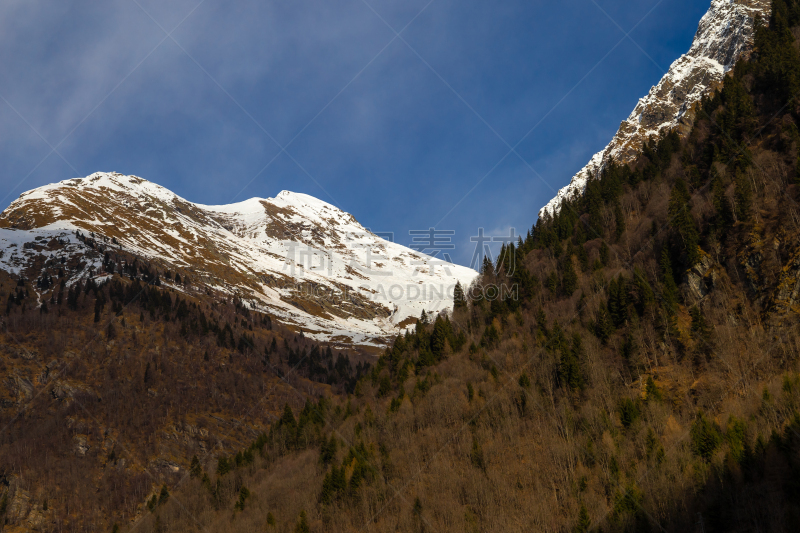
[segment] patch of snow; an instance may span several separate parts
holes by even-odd
[[[539,218],[557,213],[564,200],[574,198],[582,194],[591,175],[597,176],[612,159],[622,163],[630,163],[643,144],[650,136],[659,136],[678,127],[685,118],[687,111],[721,83],[725,74],[733,68],[738,60],[747,54],[752,48],[755,20],[759,17],[766,17],[770,11],[770,0],[712,0],[709,10],[702,18],[689,52],[672,63],[669,70],[645,97],[641,98],[608,146],[593,156],[589,163],[577,173],[565,187],[539,211]],[[662,120],[652,123],[647,119],[650,112],[657,116],[666,115]]]

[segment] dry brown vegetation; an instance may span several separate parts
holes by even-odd
[[[154,306],[155,294],[112,335],[94,325],[88,312],[98,296],[83,295],[80,311],[23,312],[15,307],[4,320],[5,345],[38,349],[36,357],[8,347],[1,371],[21,397],[4,399],[3,418],[13,422],[0,436],[0,463],[12,497],[27,494],[28,523],[42,515],[41,529],[120,531],[308,532],[565,531],[796,531],[800,526],[800,243],[798,171],[800,105],[784,97],[800,86],[800,54],[776,18],[768,30],[760,30],[753,62],[737,67],[720,94],[702,103],[695,129],[685,140],[673,134],[648,145],[633,168],[612,168],[551,220],[540,221],[525,241],[502,251],[497,268],[484,271],[482,284],[516,284],[518,298],[458,302],[456,311],[399,338],[346,394],[288,374],[295,365],[309,378],[320,378],[307,342],[296,338],[261,357],[275,335],[282,340],[290,334],[263,327],[265,317],[247,317],[235,302],[223,305],[198,297],[183,320],[177,318],[178,301],[171,298],[169,308]],[[44,389],[15,378],[39,375],[50,356],[69,362],[70,372]],[[103,339],[70,357],[67,351],[97,336]],[[196,331],[200,311],[217,327]],[[203,429],[215,436],[203,448],[194,436]],[[789,2],[794,23],[800,22],[800,4]],[[16,512],[13,501],[5,500],[6,518]],[[0,291],[14,290],[6,277]]]
[[[328,394],[348,387],[364,357],[354,352],[340,361],[329,351],[235,302],[207,296],[201,291],[176,290],[175,284],[157,286],[118,276],[101,287],[72,279],[67,265],[61,279],[53,268],[54,284],[47,291],[29,281],[0,273],[0,296],[10,301],[0,321],[0,493],[2,518],[8,524],[64,531],[104,530],[139,516],[149,495],[166,483],[173,485],[181,479],[193,454],[211,459],[231,453],[269,426],[287,402],[296,407],[303,404],[296,391],[311,395]],[[138,278],[154,275],[144,263]],[[37,299],[51,303],[46,310],[37,306]],[[77,282],[61,290],[59,280]]]
[[[671,136],[648,146],[636,167],[611,170],[556,219],[540,222],[514,255],[505,249],[499,272],[485,272],[482,283],[519,283],[520,300],[475,301],[397,341],[349,397],[307,406],[302,415],[287,413],[247,449],[253,458],[220,475],[214,462],[205,463],[160,506],[127,528],[136,531],[601,531],[794,531],[800,527],[800,387],[798,309],[800,280],[797,169],[799,143],[797,101],[786,106],[780,95],[795,74],[770,70],[781,53],[797,63],[796,45],[769,48],[772,39],[782,40],[780,19],[761,32],[754,61],[736,70],[721,94],[702,103],[696,128],[686,140]]]

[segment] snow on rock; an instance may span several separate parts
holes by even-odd
[[[747,57],[752,49],[755,20],[760,17],[767,18],[770,11],[771,0],[712,0],[709,11],[702,17],[690,51],[674,62],[658,84],[652,88],[648,95],[641,99],[629,117],[621,123],[620,129],[607,147],[592,157],[591,161],[571,179],[570,184],[560,190],[555,197],[540,210],[539,216],[556,213],[565,199],[571,199],[583,193],[590,177],[595,176],[612,160],[624,164],[633,162],[648,139],[676,129],[682,136],[688,135],[694,123],[697,105],[704,96],[720,88],[726,73],[733,68],[740,58]]]
[[[120,248],[163,264],[164,268],[189,270],[197,281],[242,300],[317,339],[380,345],[404,329],[423,312],[440,312],[452,307],[454,285],[459,282],[466,287],[478,276],[474,270],[440,261],[374,235],[358,223],[352,215],[308,195],[282,191],[274,198],[255,198],[229,205],[202,205],[185,200],[166,189],[141,178],[114,173],[96,173],[84,178],[67,180],[23,193],[0,216],[0,240],[0,268],[18,272],[23,260],[12,251],[34,237],[35,232],[51,232],[75,240],[73,231],[93,232]]]

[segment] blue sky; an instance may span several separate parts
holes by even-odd
[[[524,233],[536,220],[538,211],[594,154],[605,146],[638,101],[689,46],[709,0],[591,0],[478,2],[471,0],[300,0],[223,2],[219,0],[142,0],[49,2],[9,0],[0,5],[0,204],[3,209],[22,192],[49,183],[104,170],[141,176],[198,203],[214,204],[275,195],[283,189],[310,194],[349,212],[373,231],[394,232],[397,243],[410,244],[409,229],[455,230],[453,260],[468,265],[473,254],[469,238],[483,226],[488,234],[507,234],[511,226]]]

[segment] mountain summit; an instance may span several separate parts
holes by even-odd
[[[755,23],[758,18],[767,18],[770,11],[770,0],[712,0],[710,8],[701,20],[690,50],[674,62],[658,84],[651,89],[648,95],[640,100],[628,118],[621,123],[619,130],[607,147],[593,156],[589,163],[575,175],[567,186],[563,188],[539,212],[539,217],[557,212],[563,201],[582,194],[589,179],[598,175],[612,159],[619,164],[632,163],[639,155],[645,143],[651,138],[675,130],[683,137],[690,132],[695,121],[697,107],[703,97],[721,88],[724,77],[735,65],[738,60],[748,56],[752,49]]]
[[[415,320],[422,311],[437,312],[452,306],[454,285],[459,282],[466,287],[478,274],[470,269],[440,261],[377,236],[358,223],[352,215],[308,195],[284,191],[269,199],[254,198],[234,204],[213,206],[193,203],[158,185],[138,177],[112,173],[96,173],[84,178],[71,179],[25,192],[0,215],[0,248],[9,248],[0,258],[0,268],[22,272],[38,252],[25,244],[39,238],[71,240],[75,231],[90,233],[103,253],[127,252],[156,263],[162,270],[183,273],[182,278],[272,315],[285,324],[318,340],[379,345]],[[86,277],[103,275],[103,264],[98,263],[84,273]],[[38,273],[25,271],[25,275],[33,279]]]

